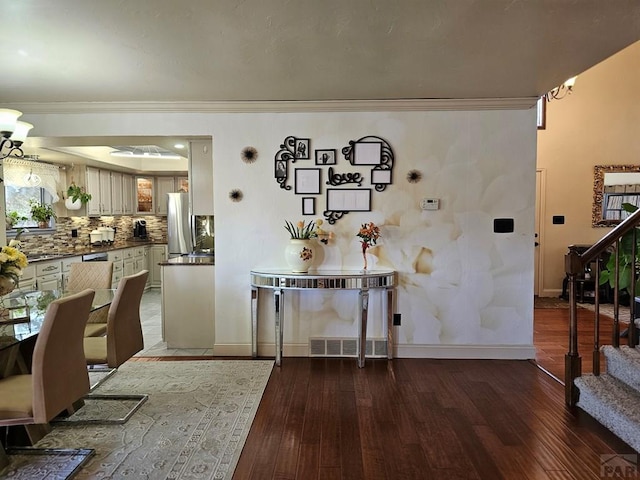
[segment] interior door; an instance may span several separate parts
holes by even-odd
[[[544,170],[540,169],[536,169],[536,188],[535,211],[535,215],[534,262],[534,295],[539,296],[543,288],[541,285],[543,281],[543,271],[541,249],[541,245],[543,241],[542,234],[542,217],[544,197]]]

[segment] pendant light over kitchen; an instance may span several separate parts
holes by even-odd
[[[17,158],[22,158],[24,154],[21,148],[20,148],[26,139],[29,131],[33,128],[32,124],[26,122],[18,121],[18,119],[23,113],[19,111],[10,109],[0,109],[0,159],[5,159],[10,155]]]

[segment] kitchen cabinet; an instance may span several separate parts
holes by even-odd
[[[157,186],[156,189],[157,194],[156,199],[156,214],[161,215],[167,215],[167,193],[172,193],[176,191],[174,177],[156,177]]]
[[[92,198],[87,204],[87,215],[91,216],[112,215],[112,188],[111,171],[98,169],[91,167],[87,167],[86,172],[86,178],[87,192],[91,194]]]
[[[62,262],[62,290],[66,290],[69,277],[69,273],[71,268],[71,264],[74,263],[82,262],[82,256],[73,256],[75,257],[70,257],[62,259],[61,264]]]
[[[190,181],[189,192],[193,215],[214,215],[213,172],[212,145],[211,140],[199,140],[190,142],[189,177]]]
[[[188,193],[189,191],[189,181],[188,177],[176,177],[175,180],[176,185],[175,186],[175,191],[179,193]]]
[[[123,250],[108,251],[108,260],[113,263],[112,284],[112,288],[117,288],[119,282],[123,275],[124,265],[124,261]]]
[[[155,177],[136,177],[135,179],[136,209],[136,213],[141,214],[155,214],[155,202],[154,187]]]
[[[161,275],[161,266],[158,264],[167,260],[167,245],[155,245],[150,247],[149,248],[150,252],[149,253],[150,261],[149,269],[150,287],[160,287],[162,282]]]
[[[135,267],[135,249],[131,248],[123,250],[123,276],[129,276],[137,273]]]
[[[35,264],[36,274],[36,286],[38,290],[58,290],[62,288],[62,263],[59,259],[55,261],[43,262]]]
[[[112,189],[111,184],[111,172],[106,170],[99,170],[100,192],[100,201],[101,215],[112,215],[111,203],[112,197],[111,193]]]
[[[28,265],[23,271],[23,275],[19,278],[18,289],[23,292],[32,291],[37,289],[36,282],[36,271],[34,265]]]
[[[122,176],[122,192],[123,214],[130,215],[134,213],[134,179],[132,175],[124,174]]]
[[[123,212],[123,177],[122,173],[118,172],[111,172],[110,179],[111,210],[111,215],[121,215]]]

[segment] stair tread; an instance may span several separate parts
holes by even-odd
[[[624,411],[636,419],[640,424],[640,409],[637,408],[640,403],[640,392],[614,377],[606,373],[597,376],[592,374],[585,374],[575,379],[574,383],[581,391],[586,388],[592,391],[597,390],[604,401]],[[635,404],[629,402],[635,402]]]

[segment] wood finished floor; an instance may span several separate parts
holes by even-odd
[[[498,361],[418,359],[368,360],[364,369],[358,369],[353,359],[284,358],[282,367],[274,368],[234,474],[233,480],[281,479],[322,480],[342,479],[365,480],[427,479],[524,480],[542,479],[583,480],[604,478],[600,471],[602,455],[637,453],[582,411],[565,407],[563,385],[531,361]],[[567,339],[568,309],[535,309],[534,336],[538,352],[536,361],[546,370],[562,380]],[[592,345],[593,314],[582,309],[579,313],[581,348],[586,371]],[[610,338],[610,327],[604,321],[601,332]],[[182,358],[161,357],[147,360],[174,360]],[[640,478],[639,475],[614,478]]]

